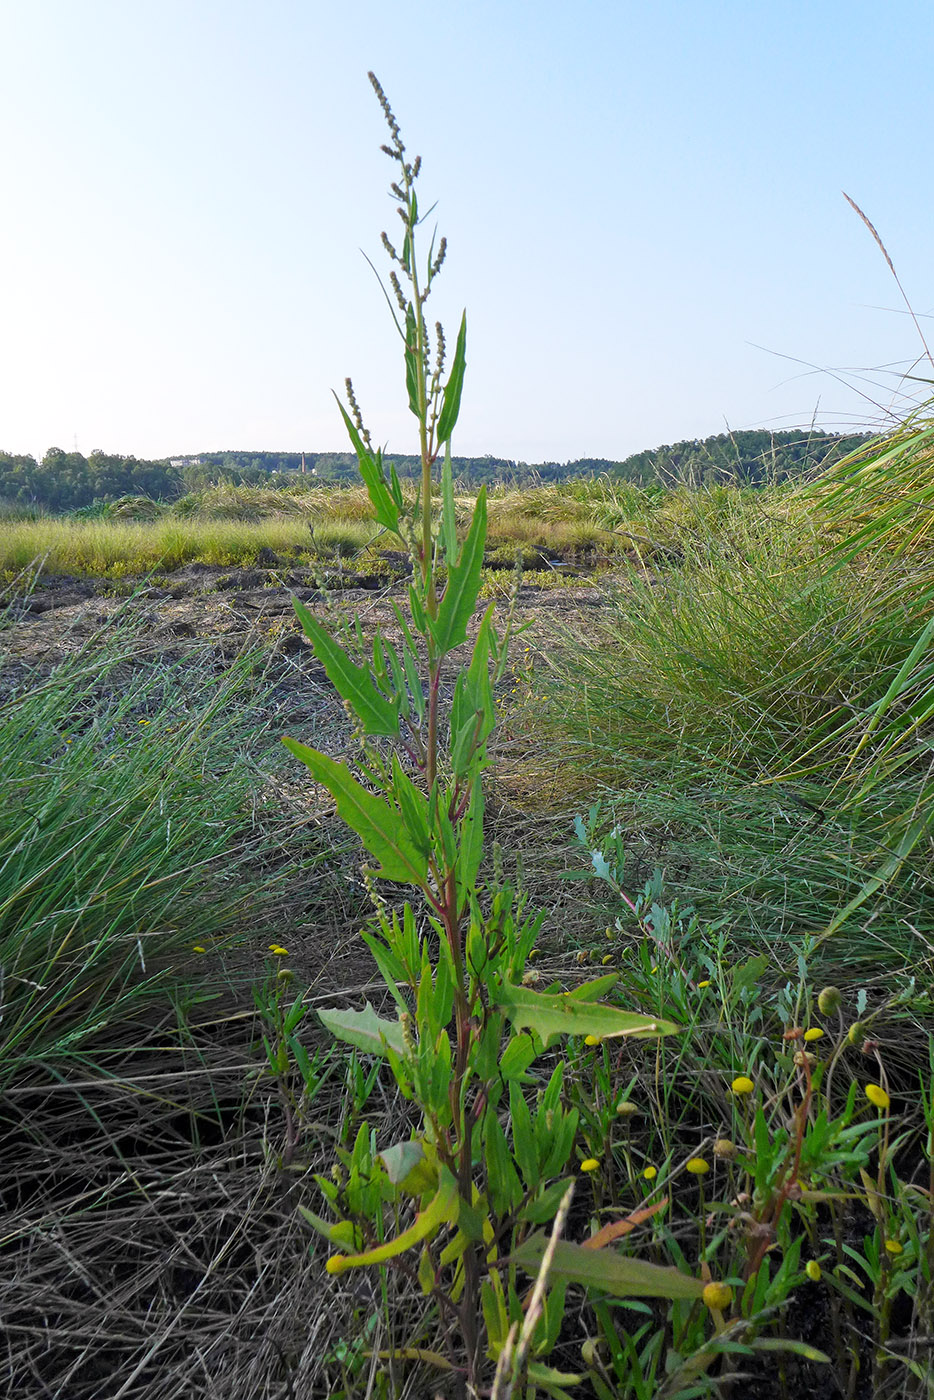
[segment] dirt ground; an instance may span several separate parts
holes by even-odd
[[[26,679],[105,637],[122,616],[130,616],[141,631],[137,663],[180,663],[209,651],[219,671],[244,652],[260,647],[265,656],[266,679],[273,682],[263,690],[268,749],[275,754],[281,735],[290,735],[336,757],[345,755],[350,738],[346,715],[300,628],[293,607],[293,597],[336,630],[356,615],[367,641],[377,627],[392,640],[400,633],[392,606],[406,595],[403,578],[389,587],[340,569],[324,580],[312,570],[228,569],[195,564],[154,581],[45,577],[25,598],[7,594],[0,687],[0,703]],[[559,588],[522,586],[515,597],[513,663],[501,686],[504,716],[496,738],[488,801],[488,836],[501,842],[510,871],[532,850],[545,867],[534,871],[536,881],[548,881],[548,903],[562,906],[554,941],[563,947],[580,914],[569,885],[548,878],[566,865],[572,821],[558,768],[536,760],[522,723],[522,708],[529,702],[528,667],[543,656],[560,628],[583,630],[607,605],[607,593],[591,578],[565,579]],[[374,970],[357,932],[370,910],[359,871],[361,860],[333,815],[329,796],[297,764],[294,772],[274,757],[275,777],[260,800],[286,809],[299,836],[311,827],[333,856],[312,873],[313,888],[284,882],[282,896],[233,963],[232,974],[257,975],[267,943],[278,940],[291,950],[295,972],[308,984],[310,999],[330,1000],[335,992],[371,994],[380,989],[369,981]],[[511,570],[505,572],[497,611],[502,623],[510,605]],[[477,605],[471,636],[489,604],[489,597]]]

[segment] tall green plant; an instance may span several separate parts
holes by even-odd
[[[564,1063],[558,1059],[542,1092],[528,1100],[531,1063],[566,1037],[658,1037],[675,1026],[604,1003],[615,979],[610,975],[567,992],[535,989],[527,964],[541,921],[527,916],[509,887],[477,885],[484,849],[483,773],[495,720],[494,686],[506,666],[509,633],[498,635],[489,606],[474,628],[487,523],[486,493],[481,490],[464,540],[457,533],[449,442],[460,411],[466,356],[466,317],[462,317],[450,366],[442,326],[429,331],[424,308],[445,260],[446,240],[432,238],[427,260],[417,259],[419,158],[409,162],[395,117],[376,78],[370,75],[391,135],[383,150],[396,168],[391,192],[402,226],[401,247],[381,236],[392,265],[387,296],[402,343],[408,404],[417,422],[422,471],[419,498],[407,507],[397,474],[371,442],[349,380],[343,416],[378,523],[410,552],[414,566],[406,611],[396,606],[397,642],[377,631],[364,661],[342,645],[297,601],[296,611],[317,658],[354,719],[359,750],[352,766],[288,738],[284,742],[332,796],[342,819],[356,832],[374,863],[368,876],[414,889],[401,912],[390,911],[372,886],[379,917],[365,936],[398,1014],[392,1021],[373,1010],[326,1009],[320,1016],[334,1037],[385,1059],[403,1095],[417,1106],[422,1121],[415,1133],[378,1151],[366,1124],[331,1176],[317,1178],[336,1221],[303,1211],[310,1223],[339,1251],[327,1261],[332,1275],[366,1265],[395,1267],[414,1278],[438,1308],[453,1344],[446,1364],[475,1388],[499,1359],[498,1393],[528,1382],[556,1395],[576,1378],[552,1370],[541,1361],[558,1339],[566,1284],[574,1280],[612,1293],[697,1297],[703,1284],[685,1273],[633,1261],[626,1264],[566,1244],[557,1285],[547,1288],[549,1258],[537,1231],[554,1220],[571,1187],[579,1115],[563,1095]],[[527,1269],[541,1275],[536,1321],[524,1325],[516,1250],[521,1244]],[[443,450],[438,519],[432,517],[433,467]],[[474,631],[468,657],[454,658]]]

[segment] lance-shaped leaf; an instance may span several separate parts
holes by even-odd
[[[691,1300],[703,1296],[704,1283],[674,1268],[661,1266],[636,1258],[625,1256],[611,1250],[597,1250],[561,1240],[556,1244],[549,1272],[550,1277],[593,1288],[617,1297],[651,1297],[675,1300]],[[535,1232],[510,1255],[510,1262],[518,1264],[532,1276],[536,1276],[549,1241],[544,1232]]]
[[[466,362],[466,311],[464,311],[459,329],[452,366],[444,392],[442,407],[437,426],[437,441],[439,446],[445,443],[451,436],[459,414]]]
[[[354,423],[335,393],[335,398],[357,455],[359,469],[374,508],[376,520],[394,533],[398,534],[399,508],[396,504],[384,480],[380,454],[374,459],[367,449]]]
[[[466,908],[470,895],[475,889],[477,876],[483,852],[483,830],[484,800],[481,780],[477,778],[474,784],[468,807],[460,826],[460,846],[456,866],[456,878],[458,890],[458,907],[461,912]]]
[[[445,452],[441,475],[442,503],[440,535],[446,564],[450,567],[456,565],[457,554],[456,513],[453,486],[453,474],[450,443],[445,446]]]
[[[444,653],[463,643],[467,636],[467,623],[472,614],[479,588],[487,526],[486,487],[482,487],[478,496],[471,525],[457,565],[449,569],[447,584],[438,611],[437,619],[430,624],[435,641],[440,651]]]
[[[552,1035],[598,1036],[605,1039],[617,1037],[652,1038],[677,1032],[678,1027],[670,1021],[637,1013],[627,1012],[605,1004],[583,1001],[570,994],[545,994],[503,981],[496,986],[491,995],[491,1002],[495,1007],[503,1009],[517,1030],[528,1028],[545,1042]]]
[[[339,1273],[357,1267],[384,1263],[436,1234],[440,1227],[456,1218],[458,1195],[457,1185],[450,1172],[444,1171],[438,1192],[424,1210],[418,1213],[412,1226],[394,1239],[363,1253],[345,1256],[334,1256],[329,1262],[330,1272]]]
[[[387,699],[374,686],[369,668],[355,663],[298,599],[293,599],[293,605],[304,632],[312,644],[316,658],[324,668],[329,680],[343,700],[349,704],[360,721],[365,734],[399,737],[398,702]]]
[[[402,1057],[405,1051],[401,1025],[399,1021],[392,1021],[378,1017],[371,1004],[367,1001],[362,1011],[337,1008],[321,1008],[318,1013],[322,1022],[335,1038],[370,1053],[385,1056],[389,1048]]]
[[[417,849],[407,832],[401,815],[385,801],[371,793],[355,780],[346,766],[290,738],[283,738],[284,745],[307,766],[314,778],[328,790],[336,802],[338,813],[344,822],[358,834],[366,848],[381,864],[376,875],[396,882],[424,887],[427,879],[427,856]]]
[[[406,385],[410,410],[416,417],[420,417],[420,410],[418,392],[418,365],[417,330],[414,311],[410,303],[406,311],[405,356]]]
[[[428,819],[428,803],[423,793],[418,790],[403,770],[397,755],[392,756],[393,790],[405,823],[407,830],[418,850],[427,856],[431,849],[431,838]]]

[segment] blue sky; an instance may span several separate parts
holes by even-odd
[[[468,370],[455,452],[532,460],[609,457],[733,427],[843,426],[876,420],[921,347],[882,256],[840,192],[856,198],[882,234],[917,313],[934,309],[930,248],[934,195],[929,177],[934,5],[782,0],[498,0],[322,3],[300,0],[7,0],[0,15],[4,76],[0,169],[5,210],[0,229],[0,449],[41,454],[51,445],[153,456],[226,448],[334,450],[346,446],[331,393],[351,373],[374,437],[398,452],[415,450],[395,333],[362,249],[382,268],[379,231],[392,225],[382,119],[365,74],[374,68],[390,97],[410,152],[423,154],[422,207],[433,201],[451,251],[432,306],[453,333],[463,305],[469,312]]]

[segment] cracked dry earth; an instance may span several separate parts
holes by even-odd
[[[259,971],[266,944],[274,938],[290,947],[295,971],[323,1000],[339,989],[365,991],[374,968],[356,933],[369,908],[359,875],[360,859],[334,815],[328,794],[314,785],[303,769],[291,767],[278,742],[285,733],[337,757],[346,752],[350,734],[346,715],[299,627],[291,600],[296,596],[323,622],[336,626],[357,616],[367,641],[378,626],[391,639],[399,636],[392,602],[404,598],[405,580],[377,588],[349,572],[333,578],[325,592],[310,570],[226,569],[194,564],[154,582],[121,580],[118,594],[106,580],[42,578],[28,598],[8,598],[0,646],[0,704],[30,676],[45,673],[59,661],[103,640],[122,617],[132,621],[138,630],[132,665],[192,664],[194,676],[203,675],[206,661],[219,673],[243,652],[260,647],[266,658],[261,715],[263,734],[258,747],[258,767],[269,770],[257,804],[282,815],[300,838],[313,829],[328,858],[307,877],[313,888],[284,885],[273,919],[248,940],[243,971]],[[606,604],[605,594],[587,580],[558,588],[520,587],[515,605],[515,621],[523,630],[514,645],[516,672],[547,651],[550,635],[563,625],[581,632]],[[510,797],[511,785],[528,783],[529,753],[513,698],[517,675],[508,673],[503,685],[504,714],[493,757],[488,805],[488,833],[514,849],[517,824],[524,820]],[[535,773],[533,784],[539,806],[547,806],[549,780],[557,791],[557,773]],[[511,576],[507,572],[498,608],[505,615]],[[478,603],[467,647],[490,600]],[[285,868],[291,859],[285,848],[280,861]]]

